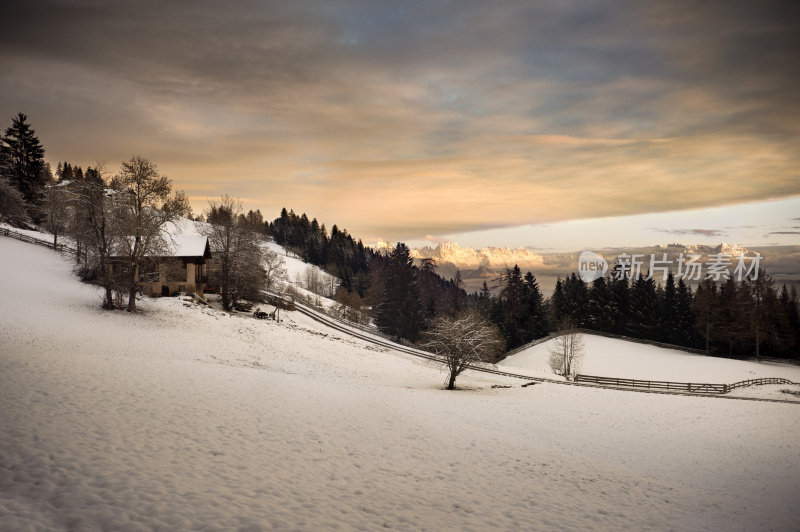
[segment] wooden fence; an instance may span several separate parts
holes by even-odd
[[[730,387],[726,384],[692,383],[631,379],[608,377],[604,377],[585,375],[577,375],[575,380],[578,382],[592,383],[607,386],[614,386],[640,388],[662,391],[669,391],[695,393],[722,394],[728,393]]]
[[[0,228],[0,235],[8,237],[32,244],[39,245],[58,251],[76,255],[78,250],[64,244],[57,244],[54,246],[52,241],[40,239],[5,228]]]
[[[757,385],[780,384],[796,385],[797,383],[787,379],[781,378],[759,378],[757,379],[750,379],[738,382],[728,385],[729,389],[741,388],[746,387]]]
[[[766,378],[750,379],[729,384],[693,383],[647,380],[592,376],[588,375],[577,375],[575,381],[596,384],[606,386],[613,386],[639,388],[643,388],[658,391],[664,391],[712,394],[726,394],[734,389],[757,385],[780,384],[797,385],[793,381],[782,378]]]

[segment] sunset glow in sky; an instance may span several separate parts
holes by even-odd
[[[630,240],[646,238],[652,228],[652,242],[752,239],[742,244],[800,243],[800,7],[791,2],[583,2],[479,1],[171,2],[29,1],[3,1],[0,33],[0,125],[5,128],[17,112],[27,113],[52,165],[65,160],[84,166],[101,160],[113,172],[134,153],[151,159],[189,195],[198,213],[212,199],[228,193],[273,219],[284,206],[345,228],[366,242],[452,238],[463,245],[550,246],[579,231],[586,245],[624,245],[624,235],[608,239],[611,227],[631,227]],[[725,236],[735,226],[762,226]]]

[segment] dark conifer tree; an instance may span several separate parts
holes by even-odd
[[[376,317],[376,323],[382,331],[393,336],[411,341],[417,341],[423,326],[423,312],[417,279],[417,269],[414,265],[408,247],[402,243],[398,243],[389,258],[388,273],[380,304],[378,306]]]
[[[740,288],[733,279],[729,278],[719,289],[716,312],[717,322],[717,339],[727,356],[733,356],[734,350],[739,348],[739,344],[747,333],[742,318],[742,310],[741,303],[747,301],[748,293]]]
[[[594,330],[606,332],[613,332],[615,328],[617,311],[613,294],[611,290],[611,282],[604,277],[599,277],[593,281],[589,293],[589,309],[586,326]]]
[[[4,173],[19,190],[26,202],[35,207],[39,206],[43,200],[43,193],[47,178],[45,171],[44,149],[27,120],[27,116],[20,112],[12,121],[12,125],[7,128],[0,144],[0,148],[4,153]],[[31,217],[38,220],[41,216],[34,207],[30,212]]]
[[[692,311],[693,295],[690,287],[681,278],[678,282],[676,293],[678,312],[678,318],[676,330],[676,337],[675,344],[687,347],[695,347],[696,343],[695,326],[695,318]]]
[[[666,279],[663,291],[661,306],[661,320],[660,341],[672,344],[679,344],[680,338],[680,313],[677,288],[673,274],[669,272]]]
[[[696,289],[692,310],[695,317],[695,325],[699,336],[702,340],[707,355],[711,355],[711,345],[717,322],[717,289],[713,281],[706,279]]]
[[[659,304],[655,282],[652,278],[647,279],[641,273],[638,278],[633,282],[631,289],[629,332],[632,336],[640,338],[654,340],[658,339],[660,323]]]
[[[568,312],[567,297],[564,288],[564,281],[559,277],[555,285],[553,293],[549,301],[548,309],[549,311],[549,322],[553,324],[563,323],[568,317]]]
[[[628,326],[630,318],[630,291],[628,279],[621,275],[612,277],[610,289],[615,310],[614,325],[613,332],[617,334],[627,334],[629,330]]]
[[[577,327],[585,327],[588,325],[589,303],[589,296],[588,289],[585,282],[574,273],[564,280],[564,291],[566,303],[566,317]]]
[[[528,271],[524,278],[525,316],[524,326],[526,343],[532,340],[546,336],[549,330],[546,305],[537,281],[535,275]]]
[[[798,298],[796,290],[793,285],[790,291],[784,283],[779,296],[779,303],[782,317],[781,322],[781,334],[782,340],[781,353],[788,358],[800,358],[800,313],[798,310]]]
[[[514,348],[524,344],[526,336],[524,328],[524,314],[526,307],[524,283],[520,268],[516,264],[513,268],[507,269],[504,278],[504,285],[497,302],[498,306],[498,325],[508,348]]]

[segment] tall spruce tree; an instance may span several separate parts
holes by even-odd
[[[524,278],[525,314],[525,324],[524,328],[526,332],[525,339],[526,342],[546,336],[549,329],[546,306],[538,283],[534,274],[527,272]]]
[[[19,190],[25,201],[33,207],[30,211],[31,217],[38,221],[41,217],[36,208],[42,203],[47,176],[44,159],[44,149],[27,120],[27,116],[20,112],[12,121],[12,125],[6,129],[0,147],[3,152],[3,166],[2,170],[9,179]]]
[[[672,344],[679,344],[680,338],[680,314],[677,288],[673,274],[669,272],[666,279],[663,291],[661,306],[662,311],[661,326],[661,336],[660,340]]]
[[[798,310],[798,298],[796,290],[793,285],[790,291],[784,283],[779,296],[779,303],[781,310],[782,318],[781,322],[782,354],[789,358],[796,358],[800,357],[800,313]]]
[[[525,344],[524,315],[526,307],[524,281],[519,266],[515,265],[512,269],[507,269],[503,279],[504,286],[498,299],[498,307],[499,327],[509,349]]]
[[[613,275],[610,289],[615,310],[615,315],[613,332],[617,334],[626,334],[628,331],[628,325],[630,317],[630,292],[628,279],[623,275]]]
[[[417,279],[417,269],[413,264],[409,248],[403,243],[398,243],[390,255],[386,281],[381,299],[377,310],[376,323],[383,332],[399,338],[414,341],[418,339],[423,326],[423,312]]]
[[[615,328],[615,324],[617,311],[610,285],[605,277],[599,277],[593,281],[589,293],[589,310],[587,320],[587,325],[594,330],[606,332],[613,332]]]
[[[695,317],[695,327],[704,344],[706,355],[711,355],[711,345],[717,323],[717,289],[715,284],[710,279],[706,279],[696,289],[692,310]]]
[[[685,282],[682,278],[678,282],[676,293],[678,312],[678,317],[676,331],[676,344],[688,347],[694,347],[696,340],[694,329],[695,319],[692,311],[693,295],[691,288]]]
[[[633,284],[631,291],[630,321],[628,326],[630,334],[635,337],[654,340],[658,339],[660,327],[660,309],[655,281],[651,278],[646,278],[640,274]]]

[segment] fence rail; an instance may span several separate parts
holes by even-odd
[[[630,379],[610,377],[604,377],[585,375],[576,375],[576,382],[583,382],[611,386],[617,386],[639,388],[643,388],[655,390],[679,391],[693,393],[700,393],[723,394],[728,393],[730,387],[726,384],[698,383],[692,383]]]
[[[750,379],[742,381],[737,382],[729,385],[729,389],[741,388],[758,385],[781,384],[795,385],[798,384],[788,379],[780,378],[759,378],[757,379]]]
[[[75,255],[77,254],[77,250],[64,244],[58,244],[54,245],[52,241],[40,239],[6,228],[0,228],[0,235],[19,240],[25,242],[43,246],[58,251]]]
[[[798,383],[782,378],[766,378],[750,379],[729,384],[697,383],[662,381],[593,376],[589,375],[577,375],[575,381],[600,385],[639,388],[680,392],[715,394],[727,394],[733,389],[759,385],[780,384],[797,385]]]

